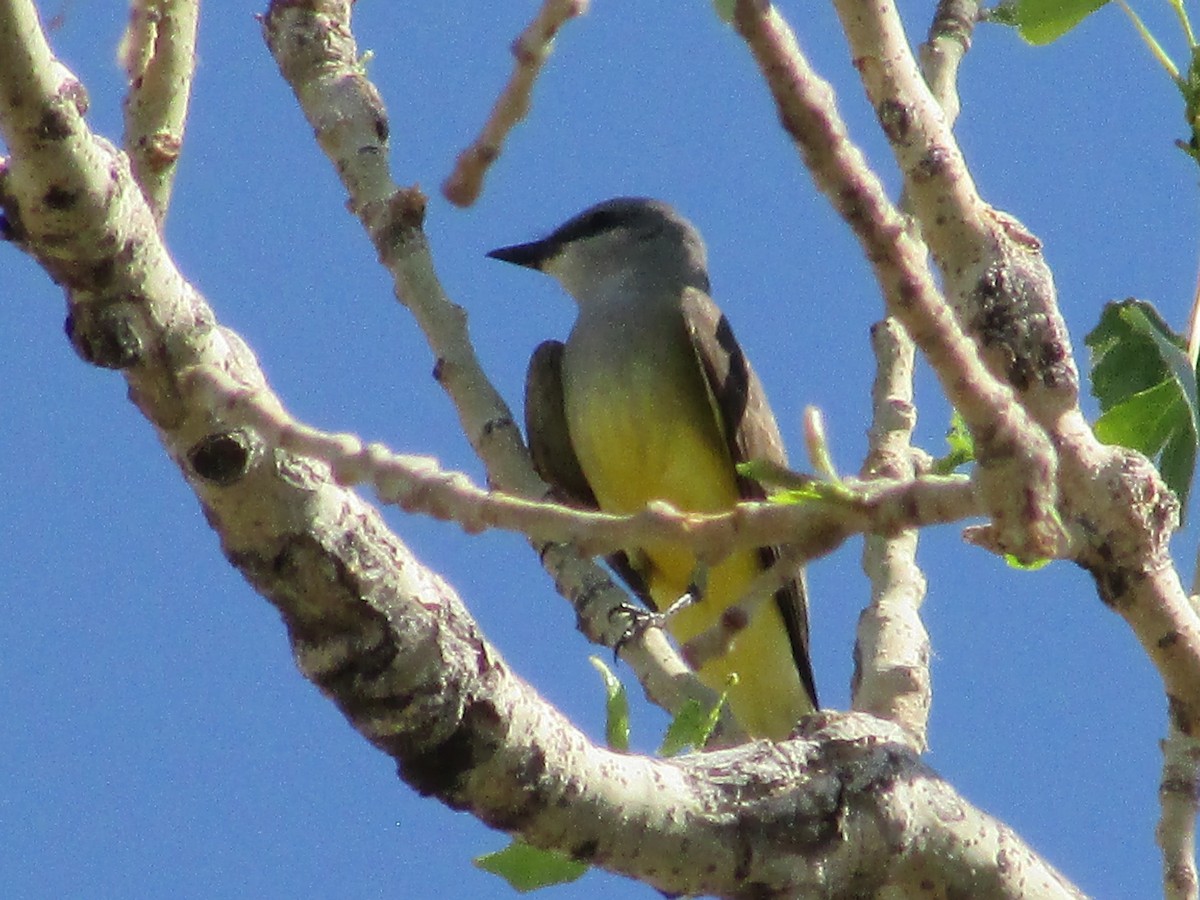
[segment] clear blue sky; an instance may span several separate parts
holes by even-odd
[[[294,668],[279,617],[226,563],[191,494],[126,396],[120,375],[84,366],[62,335],[62,294],[17,250],[0,246],[0,325],[8,337],[0,366],[3,643],[0,659],[0,881],[7,896],[346,897],[511,896],[468,861],[506,839],[412,792]],[[573,308],[549,280],[483,258],[489,248],[534,237],[591,203],[618,194],[654,195],[675,204],[700,227],[709,244],[714,290],[759,370],[796,459],[800,411],[810,403],[824,410],[839,467],[856,471],[863,457],[869,380],[867,332],[882,306],[856,245],[814,189],[782,131],[746,50],[703,0],[668,5],[606,0],[565,29],[539,87],[531,119],[515,133],[476,207],[460,212],[435,193],[510,72],[508,45],[534,10],[534,2],[444,0],[436,4],[358,3],[354,27],[390,111],[396,177],[431,193],[427,228],[446,289],[466,310],[484,364],[515,408],[532,346],[568,330]],[[260,37],[255,5],[210,4],[203,8],[195,98],[167,234],[176,260],[225,323],[246,337],[290,410],[318,426],[357,433],[480,475],[418,331],[399,304]],[[928,762],[978,805],[1008,823],[1087,892],[1108,898],[1158,895],[1159,860],[1152,839],[1166,710],[1160,683],[1126,626],[1097,600],[1088,576],[1065,562],[1025,575],[960,542],[958,527],[944,527],[922,540],[935,693]],[[1197,167],[1171,143],[1183,134],[1180,98],[1116,9],[1104,9],[1059,46],[1034,51],[1000,28],[982,28],[963,72],[960,136],[986,199],[1022,219],[1044,242],[1078,354],[1104,300],[1134,295],[1155,301],[1169,322],[1182,326],[1196,277]],[[600,687],[572,617],[520,538],[495,533],[468,540],[453,527],[392,513],[388,519],[429,565],[446,573],[510,663],[595,736],[601,735]],[[811,568],[815,670],[826,705],[847,704],[855,620],[866,599],[857,541]],[[113,58],[123,21],[116,4],[43,3],[64,18],[52,41],[90,91],[92,127],[117,140],[123,86]],[[782,4],[819,69],[839,87],[853,132],[895,190],[897,179],[828,7],[794,0]],[[650,897],[647,887],[594,873],[546,897]],[[920,378],[921,442],[940,453],[947,412],[927,371]],[[661,718],[639,716],[640,745],[653,746]],[[904,13],[923,27],[932,3],[904,0]],[[1190,579],[1195,531],[1175,540]]]

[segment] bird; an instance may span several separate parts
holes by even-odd
[[[706,247],[697,229],[666,203],[648,198],[619,196],[588,208],[538,240],[494,249],[487,256],[553,276],[578,305],[578,316],[565,342],[549,339],[535,349],[528,368],[525,392],[525,424],[534,467],[559,498],[575,506],[618,514],[634,514],[653,501],[664,501],[685,512],[710,513],[730,510],[738,501],[764,498],[762,486],[738,474],[735,465],[752,459],[787,465],[782,439],[762,387],[723,313],[710,297]],[[809,653],[807,597],[802,567],[797,569],[769,603],[761,606],[725,653],[703,662],[697,673],[704,683],[727,694],[731,712],[748,736],[782,741],[818,703]],[[727,607],[741,599],[751,581],[780,557],[779,547],[738,550],[708,568],[700,566],[693,550],[668,540],[656,540],[612,554],[607,560],[640,600],[666,616],[667,629],[682,643],[713,626]],[[690,592],[690,605],[676,602]]]

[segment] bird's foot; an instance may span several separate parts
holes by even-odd
[[[652,628],[665,628],[674,615],[700,601],[703,596],[702,586],[694,581],[682,595],[674,601],[664,610],[652,610],[630,604],[623,604],[615,609],[613,614],[619,614],[626,618],[627,624],[613,647],[614,659],[630,641],[640,637]]]

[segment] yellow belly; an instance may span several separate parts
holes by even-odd
[[[646,376],[632,368],[620,378],[566,379],[566,410],[571,441],[601,510],[619,513],[634,513],[652,500],[664,500],[683,511],[710,512],[731,508],[739,498],[734,468],[716,418],[717,414],[696,368],[694,381],[671,377],[669,365]],[[699,673],[705,684],[725,691],[730,673],[737,672],[739,683],[729,691],[731,709],[738,720],[752,735],[782,739],[810,707],[799,679],[786,630],[776,605],[764,604],[727,655],[707,662]],[[746,550],[732,555],[709,570],[701,601],[670,617],[669,629],[683,643],[713,625],[721,611],[742,597],[749,583],[763,568],[757,553]],[[654,603],[661,611],[685,593],[695,574],[696,558],[688,549],[663,541],[639,548],[639,573],[645,580]]]

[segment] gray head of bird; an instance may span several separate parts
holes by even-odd
[[[540,240],[496,249],[487,256],[540,271],[556,278],[581,305],[594,298],[603,298],[626,292],[635,285],[638,289],[694,287],[708,293],[705,244],[696,229],[670,206],[662,202],[645,198],[616,198],[596,204],[572,218]]]

